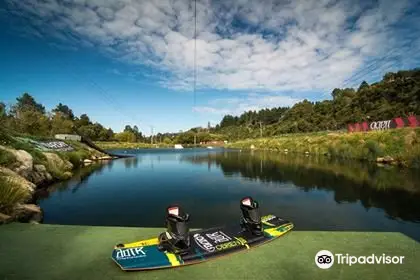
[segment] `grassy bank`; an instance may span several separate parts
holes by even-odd
[[[136,142],[132,143],[128,142],[110,142],[112,141],[106,142],[102,141],[95,142],[95,144],[101,148],[106,150],[119,149],[138,149],[159,148],[171,148],[175,145],[171,144],[167,144],[163,143],[155,144]]]
[[[419,243],[399,233],[367,232],[325,232],[293,231],[271,243],[246,252],[224,257],[200,264],[172,269],[143,272],[123,272],[111,259],[111,252],[114,245],[120,242],[135,241],[155,236],[163,230],[154,228],[93,227],[83,226],[35,225],[21,224],[5,225],[0,232],[0,239],[6,246],[0,250],[0,278],[5,279],[165,279],[310,279],[417,279],[420,272],[418,261],[420,257]],[[342,265],[335,263],[330,269],[324,270],[318,268],[314,262],[314,256],[321,249],[329,250],[334,253],[342,253],[357,256],[376,254],[378,256],[385,254],[395,256],[405,256],[403,264]]]
[[[98,141],[93,143],[97,144],[96,145],[102,149],[106,150],[121,149],[143,149],[164,148],[173,148],[175,144],[161,143],[154,144],[138,142],[122,142]],[[200,147],[204,147],[211,146],[211,144],[206,145],[202,145],[196,144],[198,145],[190,144],[183,144],[181,145],[185,148]]]
[[[252,145],[255,149],[284,151],[300,153],[325,154],[332,157],[375,161],[380,157],[390,156],[398,163],[405,166],[416,167],[420,167],[420,128],[407,128],[403,129],[396,129],[384,131],[376,131],[356,133],[323,133],[296,135],[291,134],[289,135],[269,138],[253,139],[243,140],[228,144],[227,147],[245,149],[251,149]]]
[[[4,214],[13,216],[17,215],[16,209],[22,204],[31,200],[32,195],[37,187],[70,178],[74,170],[82,166],[84,160],[96,157],[101,157],[105,155],[81,143],[77,142],[66,141],[67,144],[73,147],[73,151],[59,151],[43,150],[31,141],[34,140],[54,140],[52,139],[39,139],[32,137],[23,137],[23,135],[15,135],[0,129],[0,212]]]

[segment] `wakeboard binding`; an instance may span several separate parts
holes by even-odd
[[[159,237],[159,244],[158,246],[159,250],[181,255],[188,252],[190,247],[189,230],[187,223],[189,219],[189,214],[183,212],[181,208],[177,206],[171,206],[167,208],[166,219],[166,225],[167,231],[160,234]]]
[[[250,197],[246,197],[241,200],[240,206],[243,216],[241,220],[241,225],[243,229],[249,232],[254,235],[259,236],[263,235],[263,230],[260,212],[259,211],[259,206],[258,202],[254,200]]]

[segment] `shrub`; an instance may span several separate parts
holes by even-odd
[[[89,152],[80,150],[81,151],[76,151],[63,153],[59,153],[59,156],[64,159],[67,160],[72,163],[74,168],[77,168],[81,166],[83,162],[81,161],[84,159],[88,158],[89,156]]]
[[[30,198],[30,192],[26,189],[13,182],[6,177],[0,175],[0,212],[7,214],[11,213],[16,204],[24,202]]]
[[[9,166],[13,165],[16,161],[16,157],[10,152],[2,149],[0,149],[0,165],[5,166]]]
[[[29,143],[27,143],[23,141],[14,141],[11,145],[14,149],[19,150],[24,150],[31,154],[33,158],[34,164],[45,164],[47,160],[44,154],[39,150],[38,150]]]
[[[382,156],[382,150],[378,144],[378,143],[375,142],[371,140],[369,140],[365,143],[364,148],[364,153],[365,157],[369,160],[376,160],[377,157]]]

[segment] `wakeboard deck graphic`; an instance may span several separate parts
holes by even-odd
[[[195,231],[191,231],[189,234],[191,242],[190,247],[186,253],[181,255],[172,254],[158,249],[158,237],[136,242],[116,245],[112,253],[112,259],[119,265],[121,269],[126,271],[137,270],[148,270],[168,268],[195,264],[231,254],[236,252],[245,251],[273,240],[283,235],[293,229],[293,224],[273,215],[269,215],[261,217],[263,228],[263,235],[256,236],[243,229],[240,224],[223,227],[218,227]]]

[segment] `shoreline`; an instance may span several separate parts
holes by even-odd
[[[167,144],[163,143],[153,144],[138,142],[110,142],[99,141],[95,142],[95,144],[102,149],[107,150],[131,149],[153,149],[174,148],[174,144]],[[207,144],[180,144],[185,148],[205,148],[209,146],[216,147],[224,147],[223,145]]]
[[[404,128],[391,130],[351,133],[331,133],[308,135],[293,134],[275,137],[239,140],[225,145],[226,148],[250,150],[277,151],[287,153],[294,153],[307,155],[328,156],[326,157],[356,160],[395,165],[402,167],[413,168],[420,168],[420,128]]]
[[[116,157],[110,156],[92,148],[85,144],[80,142],[68,141],[60,141],[71,148],[65,151],[61,150],[42,150],[37,147],[32,142],[28,142],[16,137],[8,136],[7,140],[0,144],[0,183],[2,187],[0,190],[0,225],[15,221],[27,223],[39,223],[43,217],[43,210],[36,204],[36,197],[37,193],[58,182],[66,181],[72,177],[76,171],[92,164],[116,159]]]
[[[18,220],[35,221],[42,219],[42,210],[34,204],[34,195],[38,190],[47,188],[52,184],[70,179],[77,169],[93,163],[112,160],[116,158],[93,148],[96,144],[102,151],[110,149],[149,149],[174,148],[169,144],[160,146],[143,143],[97,142],[92,147],[82,142],[62,141],[72,147],[72,151],[41,151],[29,143],[10,136],[8,141],[0,143],[0,181],[5,187],[0,194],[0,224]],[[236,149],[270,151],[276,151],[281,153],[300,154],[307,156],[311,155],[348,160],[355,160],[378,163],[380,165],[393,165],[408,168],[418,168],[420,164],[420,128],[404,128],[394,130],[353,133],[349,134],[339,133],[328,133],[309,135],[292,134],[285,136],[242,140],[224,145],[223,148]],[[186,149],[192,145],[185,145]],[[196,146],[206,148],[204,145]]]

